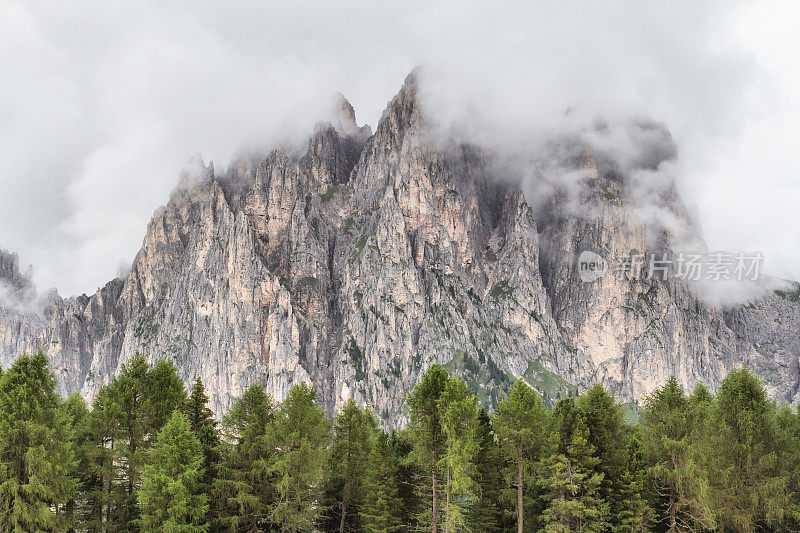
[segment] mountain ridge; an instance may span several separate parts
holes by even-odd
[[[215,412],[224,412],[250,383],[260,382],[280,401],[293,383],[312,382],[329,413],[350,396],[373,407],[392,426],[404,421],[404,396],[418,377],[433,361],[460,373],[488,406],[515,378],[523,378],[550,399],[572,394],[598,380],[622,398],[639,401],[674,374],[687,389],[702,381],[715,386],[731,368],[747,363],[765,380],[772,396],[782,402],[797,402],[800,379],[800,305],[774,291],[750,303],[721,311],[701,303],[687,284],[676,280],[603,278],[593,283],[582,283],[575,270],[575,256],[588,248],[616,259],[633,251],[671,251],[682,237],[669,230],[652,231],[631,207],[627,170],[598,152],[594,172],[576,181],[578,194],[554,195],[533,210],[518,181],[497,179],[490,155],[474,145],[430,136],[417,94],[419,78],[413,72],[385,110],[374,132],[357,124],[351,104],[338,96],[333,119],[316,127],[302,156],[278,148],[262,158],[242,157],[220,175],[198,157],[183,171],[167,205],[155,213],[127,277],[110,281],[93,295],[65,299],[50,294],[48,305],[31,314],[0,305],[0,361],[5,368],[20,350],[42,349],[49,354],[61,394],[78,391],[89,399],[138,351],[151,361],[172,358],[183,380],[203,379]],[[655,145],[636,165],[653,167],[675,154],[667,141]],[[660,207],[690,222],[668,186]],[[576,145],[568,150],[576,172],[581,172],[587,147]]]

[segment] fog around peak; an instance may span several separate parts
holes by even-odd
[[[0,247],[18,251],[24,264],[33,264],[36,283],[42,289],[56,284],[65,295],[91,291],[116,275],[119,264],[129,264],[139,247],[150,216],[177,185],[181,169],[198,151],[220,171],[239,153],[302,140],[330,110],[332,95],[341,92],[354,107],[357,123],[375,126],[383,109],[413,68],[422,64],[419,97],[441,128],[487,146],[519,155],[534,152],[554,137],[605,121],[610,135],[586,133],[624,157],[647,152],[631,144],[669,131],[677,153],[667,168],[703,229],[709,248],[764,252],[766,268],[775,276],[800,278],[800,236],[792,216],[800,199],[800,182],[794,154],[798,138],[800,76],[792,55],[800,18],[795,3],[766,5],[674,3],[655,5],[625,2],[580,2],[542,7],[514,1],[500,6],[476,2],[404,2],[390,5],[356,1],[344,6],[320,2],[140,3],[126,7],[88,0],[67,5],[10,1],[0,6],[0,56],[9,73],[0,88],[0,158]],[[641,125],[637,136],[626,136],[624,125]],[[653,146],[667,146],[662,137]]]

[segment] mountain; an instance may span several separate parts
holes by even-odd
[[[368,126],[358,127],[352,107],[342,97],[332,119],[316,127],[303,154],[280,148],[263,157],[242,157],[221,174],[197,157],[185,168],[166,206],[155,213],[128,276],[111,281],[92,295],[63,299],[54,292],[38,297],[12,255],[0,254],[0,280],[7,289],[0,300],[0,362],[5,368],[21,350],[44,349],[49,356],[62,394],[78,390],[89,399],[138,351],[151,361],[169,357],[187,382],[202,378],[217,413],[225,412],[250,383],[261,383],[280,401],[295,382],[311,381],[329,413],[350,396],[371,405],[391,426],[404,422],[404,398],[421,373],[434,361],[462,375],[488,406],[519,376],[552,401],[599,381],[624,400],[638,401],[674,374],[688,390],[700,381],[715,387],[732,367],[747,364],[764,379],[775,400],[795,403],[800,397],[800,286],[765,291],[747,303],[721,307],[707,304],[690,284],[676,278],[605,276],[589,284],[581,280],[574,263],[581,251],[593,250],[612,262],[634,252],[667,254],[678,249],[687,237],[674,229],[654,229],[634,206],[637,194],[627,170],[611,157],[571,139],[554,140],[553,151],[579,175],[570,189],[527,200],[519,177],[499,174],[496,157],[472,145],[432,135],[418,97],[417,78],[413,73],[386,109],[373,135]],[[676,154],[669,133],[655,123],[634,124],[653,142],[636,163],[638,169],[653,169]],[[673,187],[667,183],[658,195],[659,209],[694,228]]]

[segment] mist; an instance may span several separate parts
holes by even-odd
[[[424,65],[420,97],[441,129],[498,151],[517,154],[533,153],[549,139],[601,118],[613,125],[646,118],[668,126],[678,154],[661,172],[668,172],[700,226],[709,249],[763,252],[767,272],[779,277],[800,279],[800,237],[793,216],[800,199],[800,181],[793,151],[798,143],[800,73],[793,61],[794,36],[800,29],[800,8],[791,3],[769,5],[672,3],[662,5],[616,2],[535,6],[518,1],[496,6],[478,2],[376,4],[351,1],[347,7],[320,2],[138,3],[128,7],[84,0],[67,5],[11,1],[0,5],[0,57],[7,69],[0,90],[0,247],[18,251],[24,264],[33,264],[37,287],[57,286],[63,295],[91,292],[129,265],[141,244],[147,221],[176,185],[181,168],[199,151],[220,170],[243,150],[264,150],[279,143],[300,142],[325,115],[333,94],[341,91],[353,104],[359,122],[375,126],[384,107],[413,67]],[[628,154],[624,138],[612,137],[614,148]]]

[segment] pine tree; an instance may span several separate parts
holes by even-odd
[[[601,459],[596,458],[594,448],[587,440],[585,427],[580,423],[572,429],[567,442],[563,442],[561,430],[552,433],[550,445],[552,453],[542,462],[539,483],[545,491],[546,508],[542,517],[545,524],[544,529],[547,533],[592,532],[604,531],[608,526],[608,505],[599,494],[603,479],[603,474],[597,470]]]
[[[284,402],[279,405],[275,421],[275,435],[276,449],[275,460],[272,467],[277,477],[276,485],[277,497],[272,506],[271,517],[285,531],[293,532],[311,530],[317,517],[322,483],[326,465],[330,432],[329,424],[322,410],[316,403],[316,391],[304,382],[291,388]]]
[[[218,477],[214,482],[214,493],[218,498],[217,512],[219,525],[230,531],[255,532],[269,529],[269,512],[275,497],[274,483],[277,477],[272,473],[271,464],[275,457],[274,426],[275,415],[273,402],[260,384],[252,384],[235,403],[223,420],[226,441],[223,445]]]
[[[153,447],[147,452],[148,459],[142,478],[142,486],[138,493],[138,497],[141,510],[141,523],[144,530],[150,532],[169,532],[202,533],[208,530],[206,519],[208,508],[206,495],[202,493],[201,484],[203,459],[201,445],[191,430],[190,425],[184,414],[176,410],[159,433]]]
[[[402,511],[403,505],[398,486],[398,479],[401,466],[390,436],[383,432],[380,432],[369,460],[366,477],[364,483],[364,499],[359,512],[364,531],[371,533],[393,533],[403,531]]]
[[[706,474],[699,463],[697,452],[693,445],[693,428],[690,416],[689,404],[676,378],[672,376],[667,383],[647,398],[641,420],[644,452],[650,464],[650,475],[655,482],[659,497],[664,498],[666,510],[660,520],[665,523],[670,532],[714,526],[713,518],[708,502]]]
[[[544,428],[547,422],[547,415],[540,398],[524,381],[519,380],[510,390],[507,397],[499,402],[494,417],[494,430],[500,439],[501,449],[511,467],[506,474],[510,486],[516,489],[514,501],[516,512],[517,532],[524,532],[525,502],[526,489],[535,465],[548,443]]]
[[[478,450],[475,457],[476,477],[478,488],[476,501],[469,513],[468,522],[472,530],[493,533],[503,531],[505,526],[503,511],[504,507],[501,498],[504,483],[503,474],[505,465],[501,455],[500,447],[495,438],[492,428],[491,418],[485,409],[481,408],[478,413],[476,435]]]
[[[344,405],[334,420],[329,472],[326,491],[326,498],[329,502],[331,527],[341,533],[346,530],[358,530],[359,509],[364,500],[364,483],[375,443],[377,421],[369,410],[360,408],[351,397]]]
[[[64,531],[69,525],[65,507],[74,494],[75,484],[72,478],[74,460],[69,412],[61,406],[55,391],[55,378],[49,369],[45,355],[40,352],[33,355],[22,354],[0,378],[0,531],[18,532],[37,531]]]
[[[440,418],[439,401],[446,388],[449,378],[447,372],[437,364],[433,364],[423,375],[421,380],[414,388],[408,399],[410,414],[409,434],[413,444],[413,460],[424,472],[428,483],[424,484],[426,493],[425,502],[426,508],[421,518],[423,522],[428,522],[431,532],[438,533],[440,518],[440,493],[442,489],[440,462],[445,452],[445,435]]]
[[[775,406],[768,399],[763,386],[749,370],[743,368],[729,373],[722,383],[718,392],[712,418],[713,429],[708,436],[709,447],[706,456],[708,462],[714,506],[721,525],[736,531],[751,531],[767,526],[776,526],[782,521],[784,509],[791,504],[786,478],[781,475],[774,422]]]
[[[445,531],[449,533],[455,529],[462,529],[465,525],[466,511],[475,499],[476,486],[474,481],[475,469],[473,460],[478,448],[475,434],[477,418],[477,398],[469,392],[464,381],[457,377],[450,377],[444,391],[439,400],[438,404],[445,440],[444,452],[441,462],[441,468],[444,472],[445,482]]]

